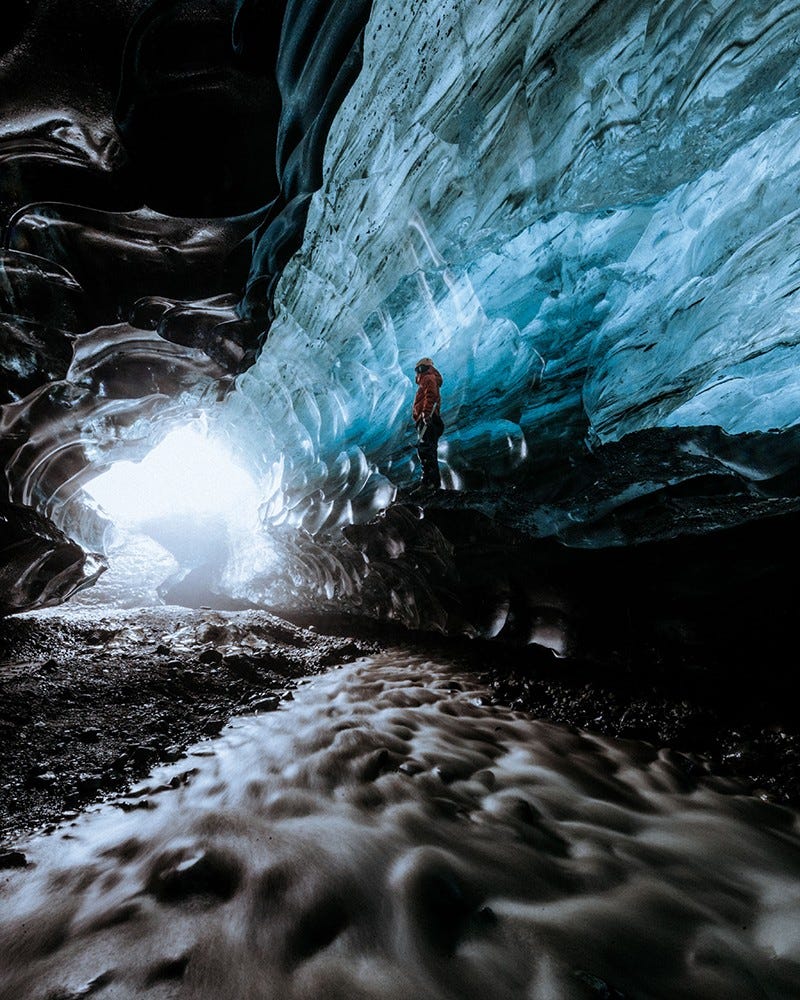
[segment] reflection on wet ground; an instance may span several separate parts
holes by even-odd
[[[786,998],[800,996],[800,829],[796,811],[739,794],[723,781],[695,777],[683,756],[639,743],[613,741],[487,705],[481,685],[436,663],[396,651],[366,659],[299,686],[293,701],[269,715],[234,720],[218,740],[197,745],[184,760],[160,769],[132,792],[21,846],[29,866],[4,874],[0,911],[0,996],[3,1000],[154,997],[275,998],[576,998]]]

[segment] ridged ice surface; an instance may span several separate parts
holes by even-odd
[[[0,914],[0,996],[4,999],[140,998],[468,998],[575,1000],[592,996],[694,1000],[796,997],[800,991],[800,839],[796,812],[741,795],[707,778],[691,778],[688,759],[644,744],[619,743],[484,705],[480,686],[444,666],[394,651],[300,686],[295,700],[274,713],[234,721],[217,741],[197,745],[185,760],[159,771],[133,793],[24,846],[30,867],[4,876]]]
[[[8,419],[0,419],[0,455],[10,499],[32,505],[88,545],[98,530],[82,516],[80,487],[110,461],[140,457],[202,402],[210,408],[226,388],[226,376],[247,368],[267,330],[272,289],[285,261],[301,242],[310,193],[318,187],[327,128],[360,65],[360,36],[370,8],[367,0],[331,5],[325,0],[197,0],[164,4],[141,0],[116,0],[95,10],[69,0],[43,0],[13,5],[0,36],[0,406],[8,405]],[[206,396],[210,376],[217,384]]]
[[[107,552],[106,522],[89,507],[83,486],[110,463],[141,456],[201,412],[256,482],[266,531],[274,536],[291,589],[340,597],[363,577],[361,555],[339,551],[318,533],[368,521],[418,476],[411,416],[413,362],[431,354],[444,377],[441,461],[446,488],[518,487],[508,520],[529,533],[595,545],[652,538],[653,519],[582,534],[601,508],[606,520],[670,486],[706,489],[699,478],[740,475],[743,503],[702,507],[689,520],[697,532],[749,520],[797,503],[796,473],[787,464],[800,425],[797,178],[800,155],[800,0],[352,0],[125,2],[98,13],[56,0],[14,6],[0,58],[0,454],[8,499],[34,507],[87,550]],[[272,595],[256,569],[231,551],[215,582],[229,594],[262,603]],[[592,460],[611,450],[609,482],[593,493]],[[663,463],[640,462],[650,434],[664,444]]]
[[[242,376],[228,412],[232,435],[267,468],[282,456],[280,517],[312,526],[345,517],[337,497],[374,510],[381,502],[380,483],[409,481],[413,441],[409,418],[412,366],[420,355],[433,355],[444,378],[446,484],[502,477],[527,462],[645,428],[713,424],[733,434],[789,427],[800,419],[800,397],[793,373],[798,363],[798,227],[796,180],[800,143],[797,50],[800,4],[742,0],[602,3],[506,0],[502,3],[376,0],[366,29],[363,68],[332,126],[326,149],[322,189],[313,197],[302,251],[291,260],[280,282],[270,339],[255,367]]]

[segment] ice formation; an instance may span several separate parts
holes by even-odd
[[[330,541],[332,531],[376,516],[415,476],[410,408],[415,358],[432,354],[444,376],[443,482],[453,490],[517,492],[491,509],[523,533],[588,545],[620,544],[664,535],[651,517],[629,519],[630,506],[710,476],[732,499],[694,511],[691,530],[705,530],[797,507],[798,387],[796,174],[800,145],[796,2],[525,2],[514,0],[265,4],[259,0],[121,4],[113,26],[119,54],[97,48],[97,80],[52,42],[65,13],[50,1],[34,24],[21,14],[1,63],[9,119],[0,138],[4,240],[1,279],[5,383],[0,436],[9,500],[33,506],[89,550],[105,548],[105,525],[93,513],[81,487],[114,461],[140,458],[174,427],[201,414],[259,483],[264,530],[275,537],[286,567],[279,589],[343,595],[362,586],[365,556]],[[275,585],[253,578],[241,593],[260,602],[274,596]],[[51,67],[41,79],[28,71],[33,62]]]
[[[322,189],[313,196],[302,249],[288,264],[276,291],[276,320],[260,356],[222,407],[222,422],[272,483],[265,520],[316,531],[375,513],[413,474],[409,410],[413,362],[431,353],[445,376],[443,414],[447,428],[441,454],[448,486],[471,488],[524,481],[612,442],[637,442],[637,433],[670,431],[673,454],[661,468],[621,478],[611,494],[568,495],[561,511],[543,510],[533,518],[536,534],[582,537],[574,527],[671,483],[735,469],[745,487],[785,474],[799,413],[797,386],[797,222],[794,189],[798,155],[797,51],[791,36],[800,16],[796,5],[574,4],[401,4],[378,0],[366,28],[362,70],[334,122],[326,149]],[[350,563],[332,584],[330,548],[311,571],[319,597],[357,575]],[[627,530],[627,538],[649,536],[640,524]],[[691,453],[709,459],[705,467],[686,463]]]
[[[278,287],[275,323],[255,367],[240,377],[226,410],[234,432],[254,455],[286,461],[282,485],[297,521],[318,526],[325,515],[341,517],[339,497],[370,503],[376,482],[405,483],[411,477],[408,416],[411,368],[419,354],[433,354],[445,377],[446,460],[453,484],[503,480],[525,463],[535,468],[561,449],[572,452],[646,428],[713,425],[732,435],[788,428],[798,423],[797,250],[796,178],[800,132],[797,95],[797,4],[573,3],[404,3],[376,0],[365,32],[363,69],[334,122],[326,150],[322,190],[314,195],[302,249],[289,263]]]

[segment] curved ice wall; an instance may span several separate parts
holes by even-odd
[[[310,583],[329,597],[359,590],[376,557],[325,536],[325,528],[366,520],[414,478],[411,372],[417,356],[432,353],[444,376],[444,485],[537,484],[604,445],[627,452],[636,432],[707,426],[726,436],[720,466],[735,467],[739,436],[797,426],[796,323],[799,3],[736,2],[387,2],[308,0],[119,0],[111,46],[100,22],[89,58],[58,41],[84,12],[76,0],[46,0],[18,14],[0,59],[4,121],[0,138],[0,364],[4,378],[0,442],[8,499],[37,508],[89,549],[102,547],[104,527],[85,503],[84,482],[116,459],[135,457],[200,409],[253,471],[263,491],[262,517],[279,548],[287,592]],[[375,606],[409,603],[393,576],[410,531],[388,518]],[[605,511],[646,490],[641,471],[621,463]],[[592,516],[597,505],[588,493],[578,505],[568,481],[559,495],[561,525]],[[270,586],[247,584],[252,566],[228,566],[226,588],[265,600]],[[785,433],[770,475],[781,475],[797,449]],[[760,439],[748,442],[748,481],[760,475]],[[657,482],[682,481],[667,449]],[[419,547],[436,560],[443,540],[425,537]],[[563,538],[546,513],[528,522]],[[642,538],[635,525],[621,540]]]
[[[110,0],[102,11],[87,10],[80,0],[43,0],[38,5],[17,6],[0,40],[0,452],[9,500],[38,508],[89,544],[80,485],[114,460],[139,456],[189,413],[212,406],[225,391],[232,375],[250,365],[268,329],[273,285],[285,262],[300,244],[310,194],[321,182],[322,152],[330,121],[359,69],[368,0]]]
[[[229,433],[271,477],[267,519],[317,529],[375,509],[412,476],[411,369],[418,355],[431,354],[443,374],[446,483],[481,484],[644,428],[712,424],[731,434],[792,426],[800,418],[797,170],[800,151],[798,72],[800,5],[795,2],[625,2],[376,0],[365,33],[362,71],[336,117],[327,142],[322,187],[312,198],[302,249],[290,260],[278,285],[269,340],[222,410]]]

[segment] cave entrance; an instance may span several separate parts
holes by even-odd
[[[90,602],[126,606],[165,603],[192,606],[228,604],[237,579],[245,580],[269,561],[268,545],[260,525],[259,510],[261,494],[255,479],[235,460],[222,441],[210,434],[204,419],[173,429],[141,461],[119,461],[84,487],[112,524],[107,534],[108,573],[84,598]]]

